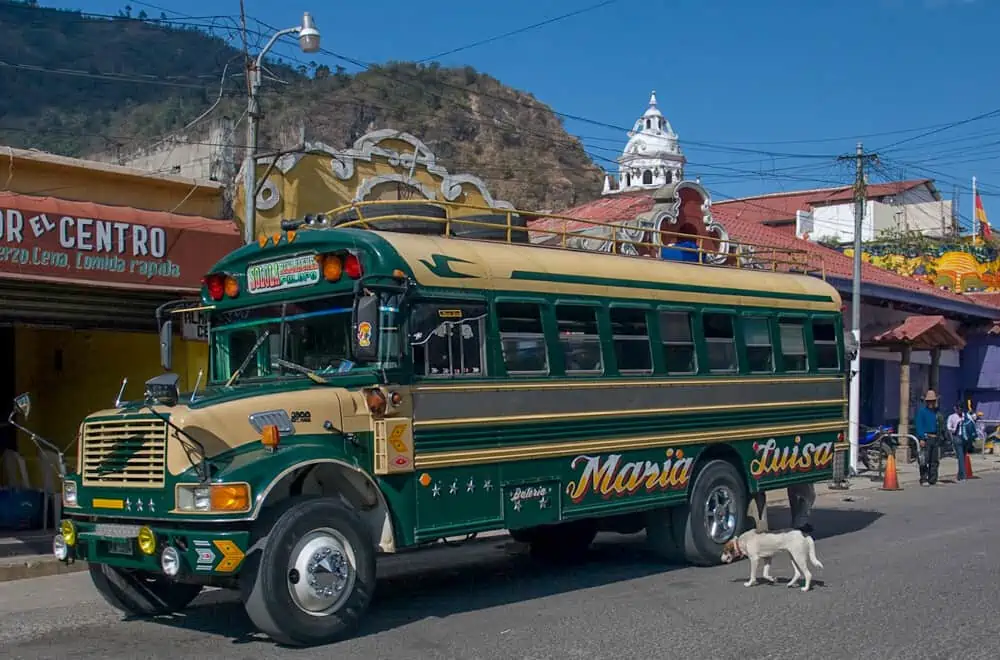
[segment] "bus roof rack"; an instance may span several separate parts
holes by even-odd
[[[611,222],[594,221],[545,212],[531,212],[432,200],[385,200],[356,202],[322,213],[280,222],[283,231],[326,230],[345,228],[439,236],[462,240],[482,240],[519,245],[614,254],[630,258],[670,260],[702,265],[811,275],[825,279],[825,267],[821,257],[806,250],[745,242],[676,232],[660,232],[661,236],[635,225],[634,219]],[[529,222],[546,219],[550,228],[531,227]],[[653,242],[647,240],[652,233]]]

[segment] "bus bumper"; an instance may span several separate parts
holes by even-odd
[[[192,530],[153,523],[148,525],[90,522],[64,519],[53,542],[53,553],[60,561],[69,562],[78,560],[165,575],[169,577],[215,577],[236,575],[243,563],[249,545],[249,531],[216,531]]]

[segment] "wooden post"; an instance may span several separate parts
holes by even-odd
[[[929,374],[929,380],[928,389],[938,392],[939,387],[941,347],[931,349],[931,362]]]
[[[910,370],[911,346],[903,346],[901,350],[900,373],[899,385],[900,389],[899,419],[898,432],[902,445],[908,449],[903,454],[909,458],[909,442],[905,437],[909,432],[909,405],[910,383]]]

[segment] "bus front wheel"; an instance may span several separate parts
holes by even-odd
[[[312,646],[341,640],[354,633],[369,605],[376,586],[375,552],[366,529],[357,514],[338,500],[330,498],[317,498],[303,501],[288,507],[261,539],[262,547],[254,561],[245,566],[248,582],[244,587],[244,607],[256,627],[276,641],[289,646]]]
[[[724,544],[744,531],[748,506],[746,491],[739,473],[731,463],[723,460],[712,460],[699,471],[687,503],[650,513],[647,526],[647,538],[653,550],[664,559],[706,566],[718,564]]]

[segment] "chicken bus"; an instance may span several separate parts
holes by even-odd
[[[748,528],[750,502],[769,490],[828,480],[846,459],[845,345],[839,293],[822,278],[778,259],[770,266],[713,265],[572,249],[565,236],[541,246],[529,240],[522,213],[493,210],[494,218],[457,205],[409,202],[406,209],[365,203],[297,221],[226,256],[204,278],[200,301],[172,304],[158,311],[163,374],[146,381],[143,396],[91,414],[81,423],[75,466],[64,478],[62,519],[53,552],[64,561],[86,561],[95,587],[111,605],[133,616],[181,611],[208,585],[238,590],[252,624],[281,644],[312,645],[346,638],[356,631],[376,590],[376,556],[504,529],[540,560],[583,553],[601,531],[646,535],[651,553],[668,561],[717,564],[724,543]],[[176,313],[193,310],[208,315],[209,359],[204,386],[182,393],[170,363]]]

